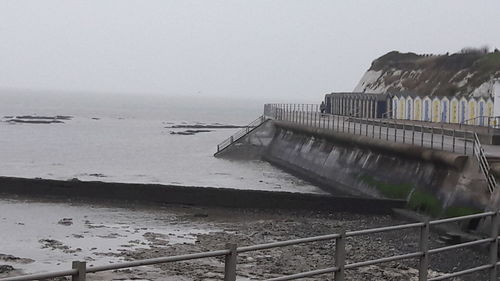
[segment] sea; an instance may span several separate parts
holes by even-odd
[[[237,98],[212,98],[200,96],[181,96],[63,93],[38,93],[19,91],[0,91],[0,176],[70,180],[161,184],[170,185],[313,193],[325,193],[317,187],[263,161],[228,160],[214,157],[217,145],[240,129],[212,129],[190,135],[176,133],[188,130],[174,126],[207,125],[245,125],[262,115],[265,100]],[[194,243],[197,234],[220,230],[220,226],[185,220],[186,214],[168,207],[145,208],[123,204],[110,206],[93,202],[88,203],[70,200],[30,199],[1,195],[0,200],[0,265],[9,265],[15,268],[13,275],[69,269],[73,260],[86,260],[91,265],[105,264],[124,260],[120,252],[131,247],[148,247],[148,232],[170,237],[169,243]],[[57,122],[51,122],[58,116]]]
[[[77,179],[83,181],[96,180],[110,182],[149,183],[188,186],[219,187],[241,189],[322,193],[320,189],[263,161],[242,161],[213,158],[217,145],[239,129],[213,129],[191,135],[173,134],[185,132],[187,128],[170,128],[180,125],[245,125],[262,115],[264,100],[236,98],[213,98],[201,96],[181,96],[67,93],[36,93],[18,91],[0,93],[0,176],[4,176],[66,180]],[[12,119],[37,121],[41,117],[50,117],[69,116],[58,123],[28,123],[12,122]]]

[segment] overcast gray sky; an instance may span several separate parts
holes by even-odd
[[[89,0],[81,1],[59,0],[0,0],[0,89],[59,90],[74,94],[78,92],[148,93],[172,95],[233,96],[253,95],[257,97],[298,99],[308,96],[318,96],[329,91],[351,91],[373,59],[391,50],[431,53],[455,52],[466,46],[481,46],[500,47],[500,1],[416,0],[375,1],[265,0],[175,0]]]

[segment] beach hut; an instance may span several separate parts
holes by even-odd
[[[485,126],[486,125],[488,121],[487,122],[488,117],[486,115],[486,101],[483,99],[485,98],[480,98],[477,102],[477,117],[478,119],[477,124],[481,126]]]
[[[398,119],[398,111],[399,97],[397,96],[393,96],[392,101],[392,118],[394,119]]]
[[[421,121],[422,119],[422,99],[418,96],[414,98],[413,105],[413,120]]]
[[[457,98],[455,97],[453,97],[450,101],[450,123],[458,123],[459,121],[459,102]]]
[[[447,97],[443,97],[442,99],[441,97],[441,122],[445,123],[449,123],[450,121],[450,102],[448,98]]]
[[[469,99],[468,104],[468,113],[467,117],[468,121],[466,121],[466,123],[472,125],[476,125],[477,109],[477,103],[476,99],[472,97],[472,98]]]
[[[422,121],[431,121],[431,100],[427,95],[423,100]]]
[[[464,124],[468,118],[468,100],[464,97],[462,97],[459,101],[459,123]]]
[[[402,95],[399,99],[399,103],[398,106],[399,110],[398,119],[405,119],[405,112],[406,112],[405,108],[406,102],[406,98],[403,96]]]
[[[495,118],[490,118],[493,117],[494,117],[494,103],[492,99],[490,98],[489,97],[486,101],[486,116],[488,116],[489,124],[491,126],[495,126],[497,122],[496,122]]]
[[[413,99],[411,96],[407,96],[405,100],[405,118],[403,119],[409,120],[413,120]]]
[[[441,120],[441,102],[439,98],[435,97],[434,98],[432,101],[431,112],[431,121],[434,122],[440,122]]]

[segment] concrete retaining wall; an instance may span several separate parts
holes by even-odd
[[[371,198],[389,198],[406,200],[411,208],[428,213],[434,216],[453,216],[467,214],[484,210],[488,204],[490,195],[484,177],[477,168],[474,158],[458,154],[440,151],[348,134],[344,134],[322,129],[281,122],[273,121],[274,133],[272,140],[261,155],[263,159],[299,176],[316,183],[333,194],[347,194]]]

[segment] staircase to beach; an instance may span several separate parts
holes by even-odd
[[[253,121],[223,141],[217,145],[217,152],[213,155],[217,157],[220,153],[221,153],[234,144],[246,136],[265,123],[268,119],[267,117],[263,115]]]

